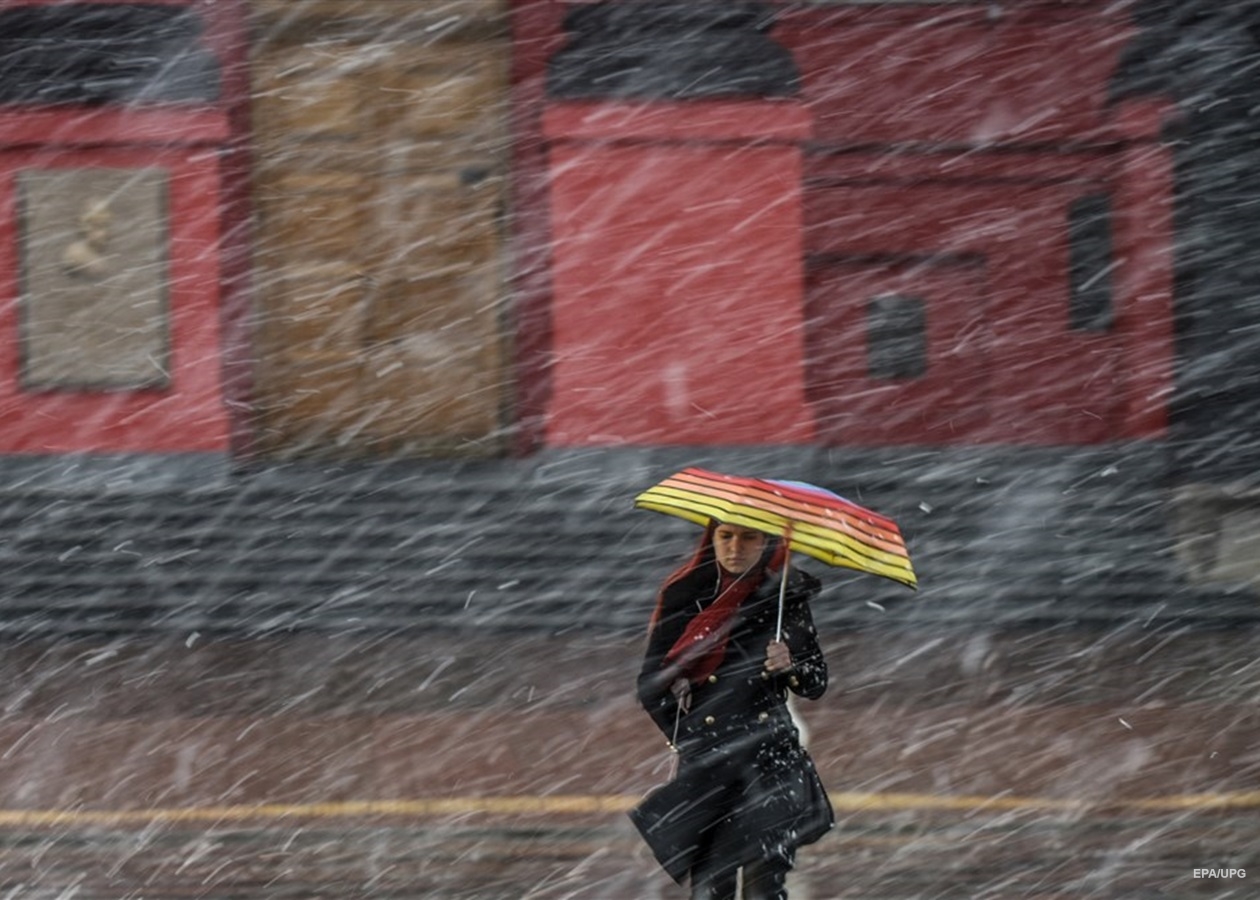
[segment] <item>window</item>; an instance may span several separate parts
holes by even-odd
[[[888,380],[909,380],[923,377],[927,373],[928,357],[926,319],[926,304],[922,298],[893,294],[871,297],[867,304],[867,365],[869,378]]]
[[[198,13],[189,7],[143,3],[112,3],[87,2],[46,5],[1,4],[0,31],[4,41],[4,74],[0,81],[0,104],[96,104],[214,102],[220,95],[219,63],[209,49],[202,45],[204,25]]]
[[[831,5],[836,6],[906,5],[925,5],[929,4],[940,5],[980,5],[989,3],[993,0],[805,0],[806,4],[821,6]]]
[[[1112,273],[1114,266],[1110,199],[1106,194],[1081,196],[1072,203],[1069,212],[1069,240],[1070,326],[1073,330],[1103,332],[1111,329],[1114,319]]]

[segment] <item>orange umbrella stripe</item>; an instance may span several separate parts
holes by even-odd
[[[842,527],[856,539],[887,551],[904,553],[904,544],[897,526],[889,520],[866,511],[839,509],[832,515],[817,511],[817,502],[811,510],[808,503],[775,493],[752,482],[729,479],[730,485],[694,474],[696,470],[688,470],[666,480],[659,485],[674,487],[682,491],[692,491],[728,502],[741,502],[740,490],[754,490],[767,509],[799,521],[811,522],[826,527]]]
[[[918,583],[906,556],[870,551],[869,546],[858,542],[844,543],[832,530],[820,538],[809,534],[810,526],[797,525],[793,530],[791,544],[793,549],[829,564],[877,574],[914,587]],[[635,501],[638,507],[673,515],[703,525],[712,517],[774,533],[783,533],[787,521],[781,517],[757,512],[745,505],[734,509],[727,503],[715,504],[695,495],[678,498],[665,493],[646,492]]]
[[[793,543],[803,543],[816,546],[825,552],[836,554],[835,547],[846,547],[862,558],[881,559],[891,564],[895,560],[905,560],[907,556],[904,545],[887,542],[878,545],[850,532],[834,520],[823,526],[741,503],[736,503],[704,493],[659,486],[641,494],[635,505],[659,507],[658,511],[696,510],[700,515],[685,517],[704,525],[710,517],[720,519],[736,516],[746,521],[750,526],[781,534],[785,532],[788,522],[793,521]]]
[[[777,485],[772,489],[757,480],[713,475],[698,469],[688,469],[666,480],[663,484],[689,485],[697,489],[727,497],[738,497],[741,492],[753,493],[760,502],[824,523],[837,521],[837,515],[828,515],[829,511],[866,526],[863,530],[874,538],[891,536],[894,541],[900,538],[899,528],[892,521],[871,511],[839,498],[825,501],[834,504],[834,510],[821,508],[821,500],[787,485]]]
[[[905,577],[897,573],[910,573],[909,559],[902,543],[887,549],[871,544],[836,528],[834,519],[824,527],[797,520],[793,522],[792,547],[833,565],[842,564],[846,560],[854,560],[860,567],[880,569],[879,573],[904,581]],[[716,499],[704,493],[680,490],[658,486],[640,495],[635,501],[638,506],[680,516],[698,524],[704,524],[711,518],[735,520],[735,524],[741,524],[780,534],[784,532],[789,521],[787,517],[741,503],[735,504],[725,499]]]

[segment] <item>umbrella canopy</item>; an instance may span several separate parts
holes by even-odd
[[[726,475],[693,467],[682,470],[638,495],[634,506],[671,515],[703,525],[713,519],[789,538],[789,548],[833,566],[850,568],[888,578],[913,588],[918,584],[900,530],[893,521],[822,488],[802,482],[761,479]]]

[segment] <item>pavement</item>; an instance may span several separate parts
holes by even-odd
[[[643,637],[618,631],[472,632],[439,630],[404,636],[312,633],[251,639],[222,635],[73,637],[10,641],[0,661],[0,898],[581,898],[642,900],[686,896],[657,869],[624,815],[639,796],[668,776],[670,753],[630,695]],[[1260,874],[1260,673],[1254,633],[1241,629],[1146,629],[1136,624],[1105,629],[1068,626],[936,631],[877,629],[826,635],[833,687],[821,701],[796,708],[837,813],[837,829],[801,853],[792,898],[1104,898],[1245,897]]]

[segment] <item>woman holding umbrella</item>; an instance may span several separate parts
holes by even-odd
[[[787,545],[757,529],[711,520],[692,559],[668,578],[659,593],[637,691],[640,702],[680,755],[676,778],[646,799],[631,815],[664,867],[680,882],[689,880],[692,900],[734,900],[742,869],[743,900],[786,900],[785,877],[793,866],[796,848],[818,839],[835,823],[829,802],[786,706],[789,692],[815,700],[827,689],[827,669],[812,620],[810,601],[821,587],[816,578],[787,566]]]

